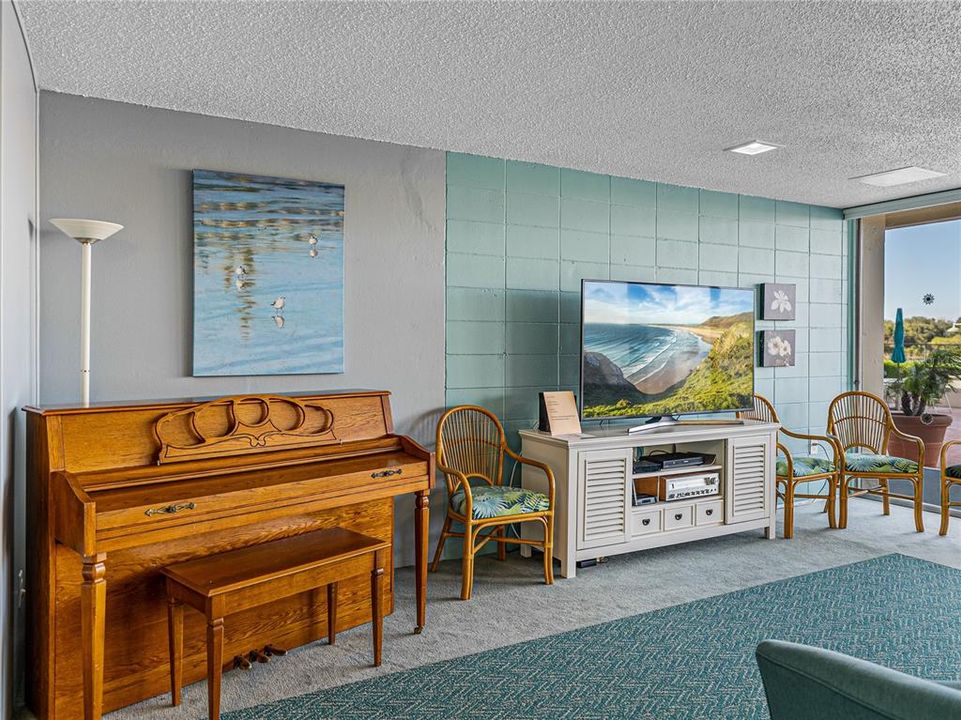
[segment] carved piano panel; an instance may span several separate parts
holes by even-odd
[[[335,417],[333,411],[320,402],[273,396],[248,397],[225,398],[167,414],[156,423],[155,434],[160,445],[158,464],[186,460],[250,454],[274,450],[341,444],[334,431]]]
[[[32,597],[28,612],[28,704],[41,719],[82,717],[85,680],[95,687],[97,675],[84,660],[82,613],[95,629],[101,616],[104,657],[102,683],[103,712],[167,692],[166,610],[159,568],[174,562],[327,527],[344,526],[385,540],[393,537],[393,497],[410,492],[417,495],[415,515],[417,558],[418,628],[425,619],[427,496],[433,484],[433,456],[407,437],[393,435],[388,392],[350,391],[292,397],[263,396],[57,409],[28,408],[28,540],[34,550],[27,574]],[[255,613],[240,613],[227,629],[227,657],[270,643],[292,648],[325,635],[325,599],[306,594],[278,602]],[[343,587],[338,613],[339,630],[370,621],[367,582],[362,578]],[[184,672],[188,682],[205,674],[201,617],[186,619]],[[105,567],[106,589],[105,612],[92,590],[101,570]],[[393,583],[385,583],[385,608],[393,610]]]

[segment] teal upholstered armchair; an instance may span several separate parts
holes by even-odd
[[[944,720],[961,717],[961,683],[942,683],[921,679],[859,659],[827,650],[781,641],[765,640],[757,647],[756,658],[763,679],[771,720]]]

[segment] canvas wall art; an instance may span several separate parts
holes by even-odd
[[[343,307],[344,303],[344,185],[204,170],[193,171],[194,232],[194,321],[193,372],[194,376],[343,373],[344,361]]]
[[[796,330],[772,330],[761,332],[761,367],[791,367],[795,366],[796,346]]]
[[[796,285],[792,283],[762,283],[761,288],[761,320],[794,320],[796,316]]]

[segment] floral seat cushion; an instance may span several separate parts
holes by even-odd
[[[826,458],[807,455],[792,455],[793,466],[792,467],[794,477],[803,477],[834,472],[835,468],[833,462]],[[787,476],[787,462],[785,457],[778,457],[776,461],[776,473],[778,477],[783,477]]]
[[[945,474],[950,477],[954,478],[961,479],[961,465],[954,465],[946,468],[945,470]]]
[[[889,455],[850,451],[846,451],[845,456],[845,465],[847,470],[854,472],[903,474],[912,474],[918,472],[918,466],[917,462],[904,458]]]
[[[480,485],[471,487],[472,497],[472,515],[474,519],[482,519],[549,510],[549,499],[547,495],[520,488]],[[464,515],[466,502],[464,491],[460,488],[450,498],[452,508],[459,514]]]

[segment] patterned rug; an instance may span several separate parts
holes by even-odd
[[[399,718],[540,719],[608,720],[617,718],[743,720],[768,718],[763,690],[753,655],[756,644],[763,638],[783,639],[829,648],[880,663],[908,673],[939,680],[957,680],[961,671],[961,571],[906,556],[894,554],[759,586],[686,604],[308,694],[224,715],[225,720],[280,718],[295,720]]]

